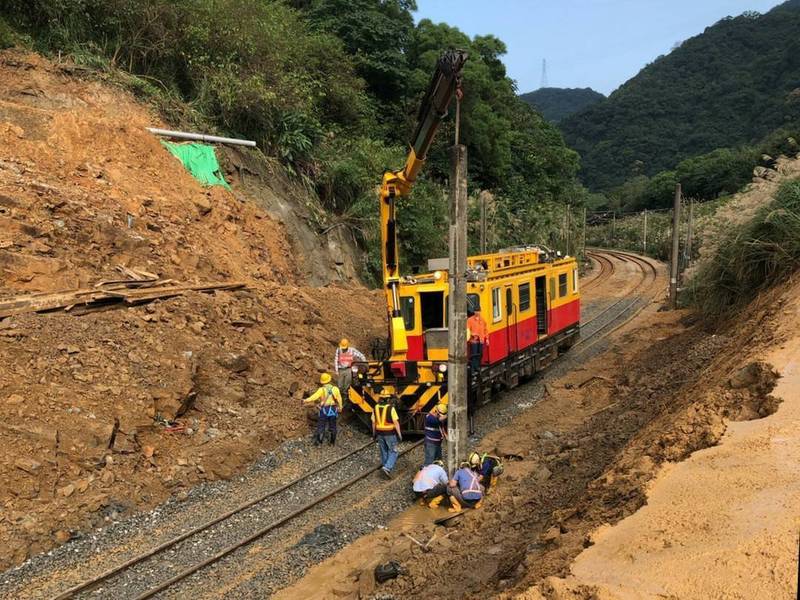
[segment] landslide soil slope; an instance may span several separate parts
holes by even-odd
[[[331,363],[334,345],[343,334],[362,347],[382,331],[384,310],[378,295],[357,285],[310,288],[306,282],[307,266],[294,256],[285,229],[247,196],[217,187],[203,189],[144,127],[159,126],[159,119],[119,89],[82,77],[75,68],[14,50],[0,54],[0,299],[90,286],[103,279],[119,279],[118,264],[182,282],[242,281],[247,289],[210,294],[194,293],[133,308],[76,315],[64,313],[18,315],[0,321],[0,501],[1,567],[9,567],[80,532],[131,511],[154,506],[169,495],[205,480],[231,476],[262,450],[308,431],[298,398]],[[181,418],[184,431],[169,432],[158,417],[170,417],[189,394],[196,394],[195,406]]]

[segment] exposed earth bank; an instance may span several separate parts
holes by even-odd
[[[44,314],[22,314],[0,319],[0,540],[0,568],[8,567],[92,528],[152,506],[203,481],[231,477],[265,450],[307,431],[306,418],[298,400],[332,364],[335,343],[344,335],[366,351],[369,339],[382,333],[384,309],[378,295],[353,280],[354,260],[335,240],[314,237],[308,198],[255,155],[224,154],[233,190],[202,188],[145,128],[166,125],[125,92],[66,62],[55,64],[30,53],[0,51],[0,302],[34,293],[91,288],[97,283],[146,272],[178,284],[242,282],[244,289],[207,294],[198,292],[134,307],[77,314],[81,309]]]
[[[399,597],[570,599],[756,597],[755,590],[772,590],[770,597],[789,597],[796,567],[797,489],[800,471],[794,465],[796,382],[797,339],[797,285],[761,297],[737,323],[715,334],[699,329],[685,313],[650,312],[617,335],[610,350],[547,386],[548,394],[509,426],[487,437],[480,446],[506,457],[507,473],[479,511],[470,511],[450,529],[432,525],[430,517],[400,518],[391,528],[363,538],[310,572],[306,577],[278,597],[367,598],[376,593]],[[401,564],[401,576],[376,587],[373,568],[392,559]],[[725,587],[729,577],[738,578],[739,587]],[[781,514],[775,520],[766,518],[773,510]]]

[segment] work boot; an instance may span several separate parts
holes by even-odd
[[[438,507],[445,497],[441,495],[436,497],[428,503],[428,507],[434,509]]]
[[[335,445],[336,438],[336,434],[334,433],[332,433],[330,437],[330,445],[333,446]]]
[[[474,506],[474,509],[480,509],[483,503],[483,499],[479,500]]]
[[[459,512],[463,509],[462,508],[460,504],[456,498],[451,496],[450,499],[450,503],[451,505],[447,512],[453,512],[451,513]]]
[[[382,467],[381,470],[383,475],[387,480],[391,480],[392,479],[392,475],[390,471],[384,467]]]
[[[317,446],[321,445],[323,441],[323,436],[321,435],[316,435],[314,439],[314,445]]]

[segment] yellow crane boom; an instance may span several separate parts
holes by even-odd
[[[409,153],[404,168],[398,171],[387,171],[383,177],[379,196],[382,251],[383,285],[386,295],[389,314],[390,355],[393,360],[403,360],[408,350],[405,328],[399,304],[398,287],[400,282],[396,209],[396,201],[409,193],[424,162],[436,132],[442,120],[447,116],[450,103],[454,95],[460,93],[461,73],[467,58],[467,53],[459,50],[450,50],[443,53],[437,62],[437,66],[418,113],[417,127],[411,141]]]

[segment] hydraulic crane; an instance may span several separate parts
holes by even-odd
[[[467,58],[467,53],[459,50],[450,50],[443,53],[437,62],[437,66],[418,113],[417,126],[411,141],[409,153],[404,168],[398,171],[387,171],[383,177],[379,195],[382,251],[383,284],[386,295],[389,314],[390,360],[404,360],[408,351],[408,343],[403,319],[401,313],[398,289],[400,282],[396,212],[397,201],[402,197],[409,194],[418,174],[424,163],[438,127],[447,114],[453,96],[460,95],[461,73]]]

